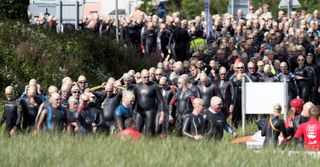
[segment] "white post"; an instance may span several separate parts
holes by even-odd
[[[116,22],[116,39],[119,44],[119,24],[118,9],[118,0],[115,0],[115,8]]]
[[[283,82],[284,84],[284,96],[285,94],[284,101],[284,118],[286,121],[288,117],[287,112],[288,114],[288,84],[286,79],[285,78]]]
[[[245,117],[246,113],[245,115],[246,111],[246,86],[245,77],[242,77],[242,91],[241,89],[242,97],[242,105],[241,103],[242,107],[242,111],[241,109],[242,115],[242,132],[245,133]]]

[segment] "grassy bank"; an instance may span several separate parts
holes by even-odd
[[[12,138],[1,136],[0,145],[0,162],[1,166],[217,166],[312,166],[319,166],[320,162],[318,158],[307,155],[302,152],[293,154],[288,153],[289,150],[273,149],[267,149],[258,151],[246,149],[244,145],[232,145],[228,143],[233,139],[229,136],[225,136],[224,140],[219,142],[205,141],[195,142],[184,138],[170,137],[163,140],[147,138],[137,142],[131,141],[121,141],[113,137],[108,137],[101,134],[80,138],[64,134],[60,135],[49,135],[35,136],[31,135],[19,135]]]

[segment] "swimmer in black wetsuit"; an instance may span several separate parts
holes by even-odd
[[[114,93],[113,92],[114,87],[112,83],[107,83],[106,87],[105,85],[106,98],[104,99],[103,106],[103,111],[101,112],[100,121],[98,125],[97,124],[98,129],[107,130],[109,130],[109,133],[112,134],[115,128],[115,122],[114,117],[115,111],[117,107],[120,103],[121,102],[122,92]]]
[[[167,81],[166,77],[161,77],[159,81],[159,83],[160,91],[164,101],[164,121],[162,125],[159,124],[160,115],[161,115],[160,111],[157,112],[156,121],[156,133],[160,135],[160,137],[164,137],[162,136],[167,132],[169,124],[168,126],[169,113],[168,115],[169,106],[170,102],[174,95],[175,91],[175,90],[170,87],[167,83]]]
[[[22,125],[22,129],[27,131],[31,130],[31,127],[35,125],[35,121],[38,111],[40,104],[41,106],[42,100],[39,96],[36,95],[36,87],[29,87],[27,92],[27,96],[23,97],[20,101],[20,104],[22,108],[22,116],[23,120]]]
[[[0,128],[5,121],[6,125],[4,132],[10,136],[14,135],[19,128],[20,128],[21,110],[19,103],[19,100],[15,99],[15,97],[14,90],[12,86],[8,86],[5,90],[5,95],[7,100],[4,103],[4,111],[1,118],[0,123]]]
[[[195,140],[200,140],[204,138],[205,130],[205,121],[202,114],[201,116],[202,111],[203,113],[204,107],[204,103],[202,99],[198,98],[195,98],[193,102],[193,108],[194,108],[191,114],[187,117],[183,126],[183,135],[184,135],[191,138]]]
[[[155,134],[155,130],[156,118],[157,110],[160,110],[161,114],[160,118],[159,119],[159,124],[162,124],[164,120],[163,101],[160,91],[157,85],[149,81],[149,71],[146,70],[142,70],[141,75],[142,79],[142,83],[136,85],[134,89],[134,93],[136,98],[136,104],[135,108],[136,112],[136,116],[137,128],[139,132],[143,132],[143,128],[145,125],[145,133],[154,135]]]
[[[50,105],[46,105],[43,109],[40,116],[39,120],[36,126],[36,133],[40,133],[42,124],[45,123],[45,130],[50,132],[57,131],[62,131],[64,128],[64,124],[67,124],[68,127],[67,117],[66,119],[67,114],[63,110],[61,106],[61,95],[60,97],[59,93],[52,93],[50,99],[49,98]]]
[[[176,129],[178,133],[178,135],[182,135],[182,130],[183,122],[187,116],[187,115],[191,113],[193,109],[192,102],[193,101],[195,97],[192,91],[188,88],[187,84],[188,84],[184,77],[179,77],[178,82],[178,86],[179,90],[178,91],[174,96],[171,101],[169,107],[169,122],[175,122]],[[176,109],[175,115],[173,115],[173,109],[174,105]]]
[[[283,120],[279,118],[280,112],[281,114],[281,109],[282,109],[280,104],[276,104],[274,107],[273,113],[274,114],[269,117],[268,117],[266,122],[263,128],[262,129],[261,135],[266,137],[264,142],[264,146],[269,146],[274,147],[278,145],[278,136],[282,133],[284,138],[286,138],[289,136],[285,127],[284,122]]]

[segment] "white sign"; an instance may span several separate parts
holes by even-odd
[[[272,82],[268,83],[246,83],[246,95],[245,100],[246,110],[246,114],[269,114],[273,113],[273,109],[274,105],[278,103],[281,104],[282,108],[282,114],[284,114],[285,107],[284,104],[286,101],[286,97],[285,99],[286,94],[284,90],[285,89],[284,84],[285,83],[279,82]]]

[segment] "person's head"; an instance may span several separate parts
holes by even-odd
[[[122,102],[125,106],[130,107],[132,107],[133,103],[134,105],[135,99],[135,94],[134,96],[133,92],[126,90],[125,89],[122,93]]]
[[[219,76],[221,80],[225,80],[227,76],[227,72],[226,68],[222,66],[221,68],[220,66],[219,72]]]
[[[131,128],[136,129],[136,124],[135,119],[131,118],[127,118],[129,119],[126,119],[124,124],[126,128]]]
[[[319,106],[314,106],[310,108],[309,113],[309,117],[312,118],[318,119],[320,114],[320,110]]]
[[[314,106],[315,106],[312,102],[308,102],[304,104],[303,107],[301,114],[302,115],[306,117],[309,117],[309,110]]]
[[[248,71],[250,74],[254,74],[256,72],[256,68],[254,63],[250,61],[249,63],[248,61],[247,68],[248,66]]]
[[[61,95],[63,99],[67,99],[70,94],[70,89],[68,85],[67,84],[63,84],[61,87]]]
[[[161,77],[159,81],[159,86],[163,88],[166,88],[167,84],[167,78],[165,77]]]
[[[304,66],[305,60],[304,56],[303,55],[299,55],[301,56],[298,56],[297,60],[299,65],[300,66]]]
[[[155,67],[151,67],[149,70],[149,80],[152,81],[155,79],[155,74],[156,68]]]
[[[37,84],[37,80],[35,79],[30,79],[29,84],[29,86],[36,86]]]
[[[313,57],[311,53],[307,53],[309,54],[306,56],[306,62],[308,65],[313,64]]]
[[[183,77],[180,76],[178,79],[177,85],[178,83],[178,88],[181,89],[185,87],[187,87],[187,80]]]
[[[50,98],[50,102],[53,108],[58,108],[60,106],[61,102],[61,97],[59,93],[55,92],[53,93],[52,93]]]
[[[238,62],[236,66],[237,70],[237,72],[241,74],[244,73],[245,68],[244,70],[244,64],[242,62]]]
[[[159,68],[157,69],[156,69],[155,73],[155,77],[158,82],[160,79],[163,75],[163,70]]]
[[[107,83],[104,88],[105,88],[106,95],[109,97],[113,95],[114,85],[111,83]]]
[[[86,94],[81,94],[80,99],[79,97],[80,101],[80,104],[82,104],[82,107],[85,108],[89,106],[90,100],[89,96]]]
[[[267,63],[264,67],[264,73],[268,75],[268,76],[271,75],[272,75],[271,68],[272,67],[268,64]]]
[[[258,70],[259,72],[263,72],[264,68],[264,62],[260,60],[257,62]]]
[[[216,112],[220,112],[222,107],[222,99],[220,97],[216,96],[215,96],[211,98],[210,104],[210,108]]]
[[[200,98],[195,98],[193,101],[193,109],[194,107],[193,113],[197,115],[201,113],[204,109],[204,103],[202,99]]]
[[[124,73],[122,78],[123,78],[124,85],[128,86],[129,85],[130,85],[132,80],[132,76],[128,73]]]
[[[289,70],[288,72],[288,66],[286,62],[281,62],[280,65],[280,69],[283,74],[288,74]]]
[[[205,86],[208,84],[208,77],[206,73],[204,72],[200,73],[200,76],[199,76],[201,84]]]
[[[6,99],[10,101],[14,99],[15,95],[14,88],[11,86],[9,86],[5,88],[5,93]]]
[[[274,105],[273,110],[273,115],[278,116],[281,114],[282,109],[281,104],[278,103]]]
[[[72,96],[70,96],[68,100],[69,108],[71,110],[72,110],[76,109],[79,102],[77,99]]]
[[[37,93],[37,89],[36,86],[29,86],[28,90],[27,91],[27,96],[30,97],[28,98],[35,97]]]
[[[71,95],[77,99],[79,99],[80,95],[80,90],[78,86],[76,85],[74,85],[71,89]]]
[[[297,98],[290,101],[291,110],[296,114],[300,113],[302,111],[304,103],[302,99],[299,99]]]
[[[149,83],[149,77],[150,79],[149,71],[145,69],[141,71],[141,73],[142,83],[146,84]]]
[[[193,75],[193,77],[197,76],[198,72],[198,70],[196,66],[194,65],[190,65],[189,71],[190,71],[192,77]]]
[[[50,97],[52,93],[57,93],[58,92],[58,88],[55,86],[51,85],[50,87],[49,85],[48,92],[48,96]]]
[[[85,89],[86,83],[87,81],[85,76],[84,75],[80,75],[78,78],[78,85],[80,89]]]
[[[69,88],[71,88],[73,83],[72,79],[69,77],[67,76],[63,78],[62,81],[62,85],[66,85],[64,84],[68,85]]]

